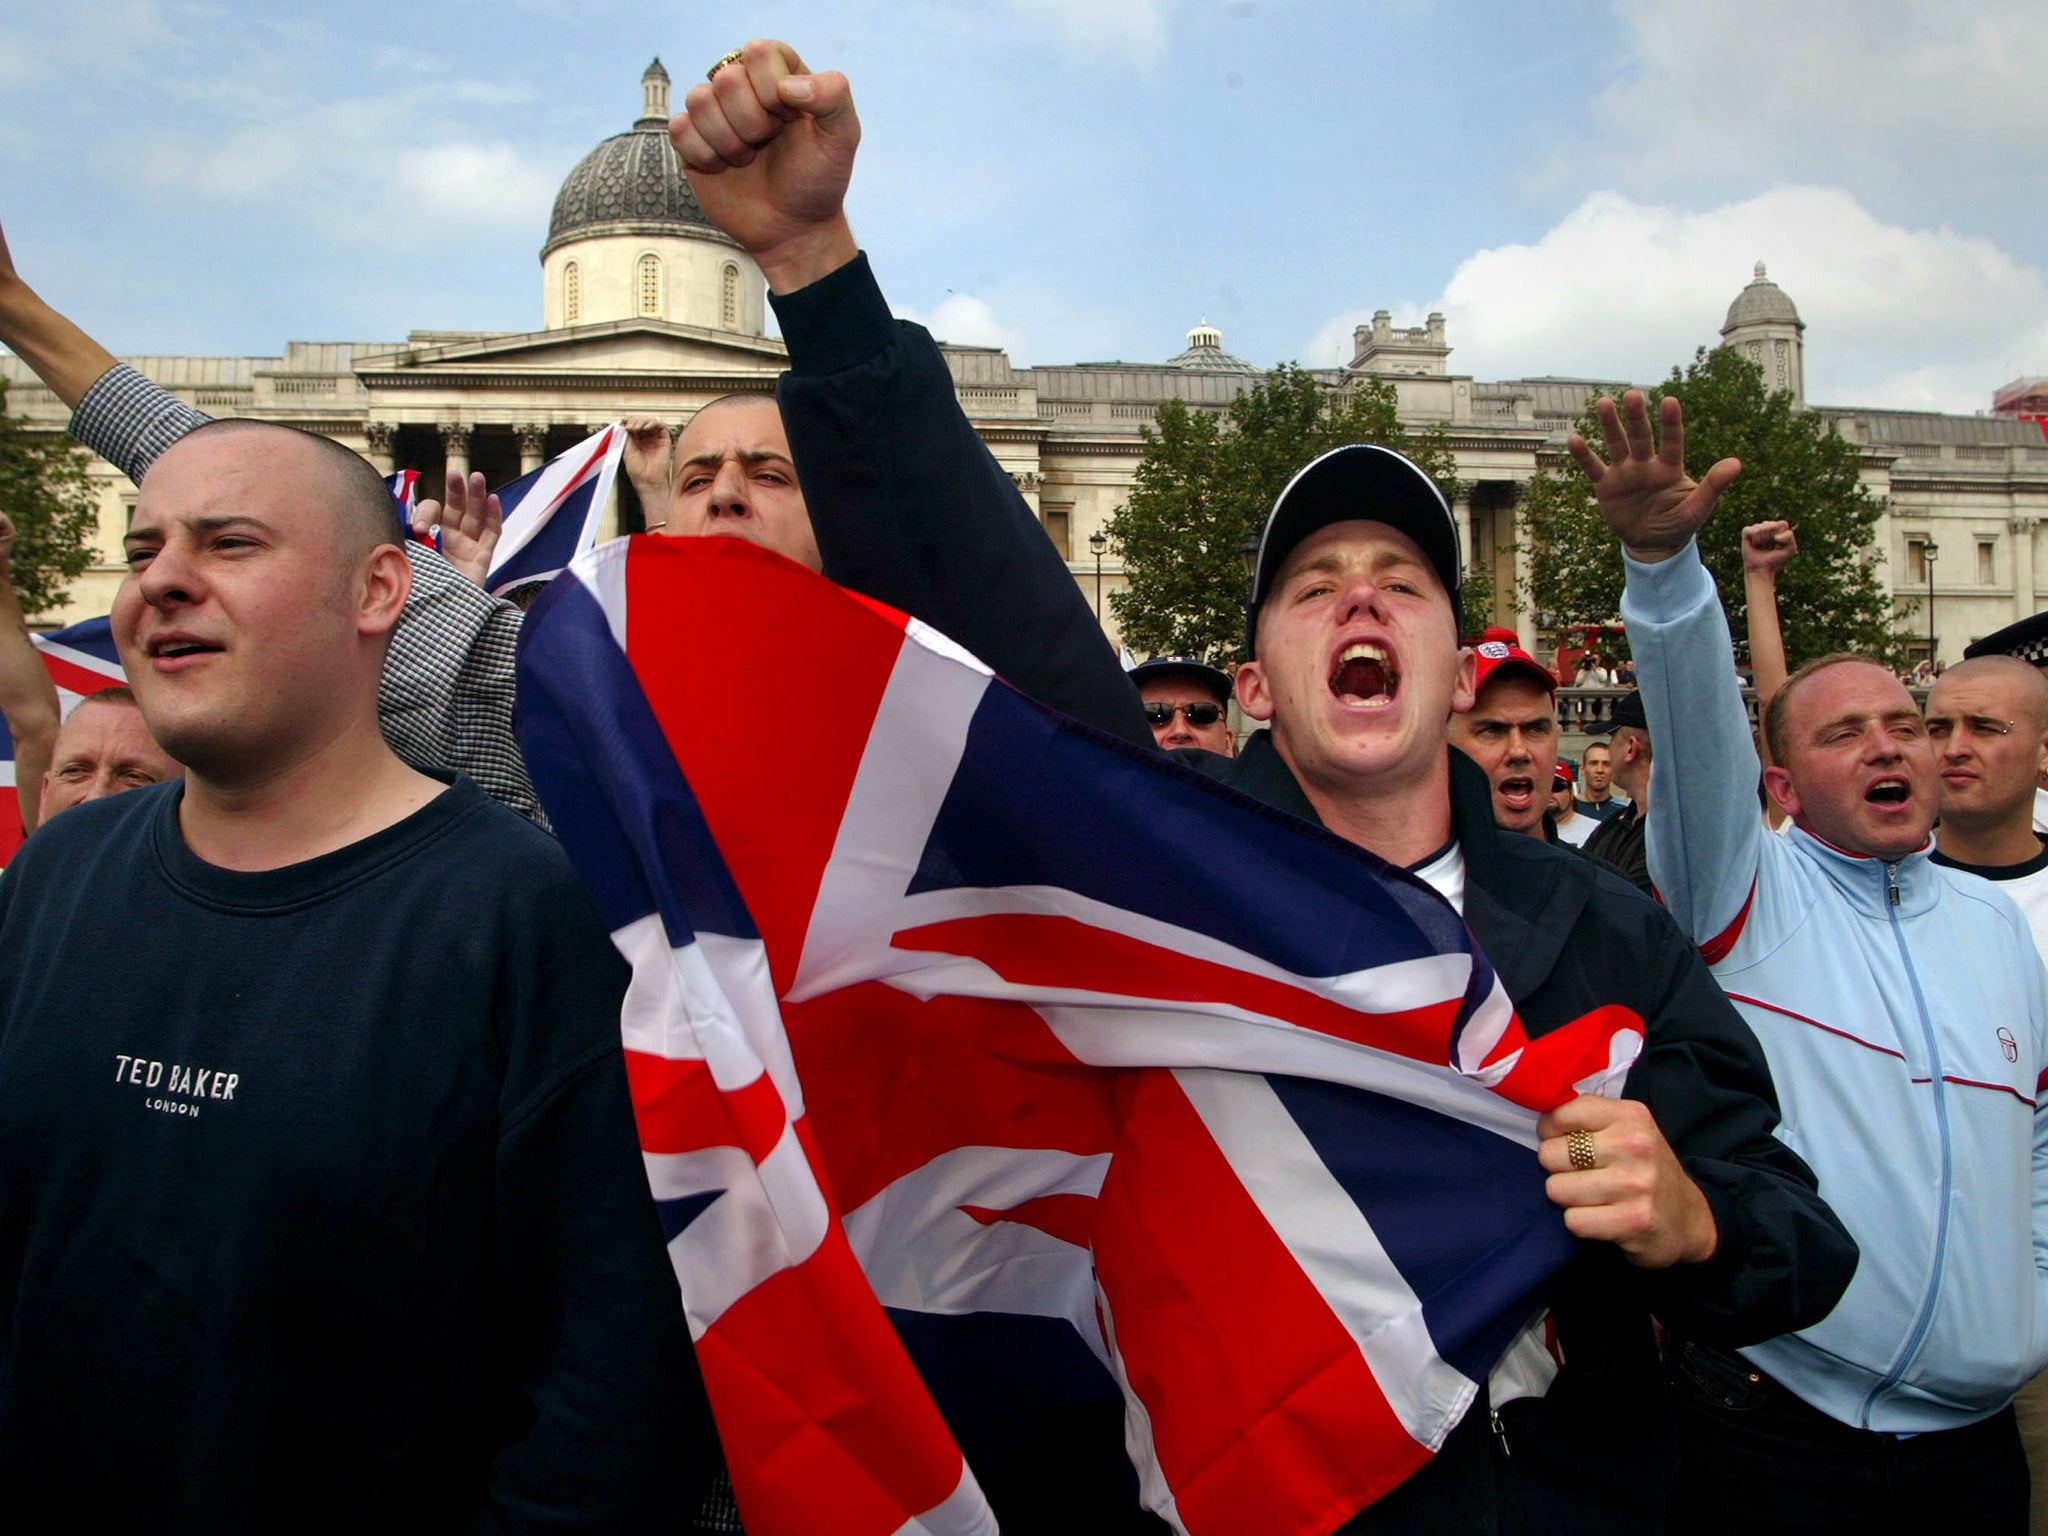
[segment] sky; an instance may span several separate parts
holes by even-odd
[[[1455,370],[1485,380],[1542,374],[1655,382],[1715,339],[1727,306],[1762,259],[1806,320],[1806,393],[1817,403],[1978,412],[2007,379],[2048,370],[2048,198],[2043,198],[2048,26],[2021,0],[1938,7],[1913,0],[1556,0],[1544,5],[1444,0],[777,0],[750,8],[549,0],[267,0],[12,0],[0,13],[0,222],[23,276],[119,354],[277,355],[287,340],[401,340],[410,329],[522,331],[540,326],[540,250],[555,189],[584,153],[639,115],[641,70],[658,53],[682,91],[745,35],[778,36],[851,81],[864,132],[848,212],[893,305],[953,341],[1005,345],[1017,365],[1170,357],[1201,320],[1253,363],[1347,361],[1352,328],[1383,307],[1403,326],[1443,311]]]

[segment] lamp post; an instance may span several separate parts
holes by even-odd
[[[1095,575],[1095,611],[1100,625],[1102,617],[1102,562],[1109,540],[1100,529],[1090,534],[1088,541],[1094,555]]]
[[[1929,625],[1929,665],[1931,673],[1936,661],[1935,598],[1935,567],[1938,554],[1938,545],[1930,535],[1923,547],[1923,556],[1929,591],[1928,611]]]

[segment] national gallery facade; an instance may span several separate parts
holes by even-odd
[[[704,219],[667,141],[669,78],[657,60],[642,78],[642,116],[591,151],[562,182],[542,249],[541,327],[517,332],[414,331],[402,341],[288,342],[278,357],[133,357],[125,360],[208,414],[277,420],[329,436],[364,453],[383,470],[414,468],[433,487],[449,465],[480,471],[498,485],[625,414],[655,414],[678,426],[706,401],[736,391],[772,392],[787,355],[767,330],[765,281],[745,253]],[[1884,580],[1903,604],[1926,600],[1933,572],[1940,657],[1954,661],[1969,641],[2048,605],[2048,570],[2037,569],[2037,538],[2048,515],[2048,440],[2038,423],[2013,415],[1954,415],[1814,405],[1860,450],[1864,480],[1886,509],[1877,533]],[[960,404],[1019,487],[1092,601],[1099,561],[1088,542],[1129,492],[1141,451],[1140,430],[1168,399],[1217,410],[1261,376],[1204,324],[1165,360],[1019,367],[999,348],[946,346]],[[1561,458],[1563,438],[1592,394],[1615,383],[1551,377],[1482,382],[1452,371],[1443,317],[1398,329],[1383,310],[1357,329],[1350,363],[1320,372],[1335,386],[1366,375],[1390,380],[1406,422],[1446,428],[1464,489],[1455,506],[1469,559],[1495,572],[1496,621],[1517,626],[1531,650],[1543,645],[1533,613],[1516,612],[1511,574],[1519,505],[1540,464]],[[1718,332],[1803,405],[1803,322],[1761,264],[1735,297]],[[73,587],[62,623],[106,611],[123,572],[119,546],[136,490],[110,464],[94,461],[101,502],[99,560]],[[13,357],[0,355],[8,411],[60,431],[67,412]],[[1103,591],[1122,583],[1114,555],[1099,557]]]

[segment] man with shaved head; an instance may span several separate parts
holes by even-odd
[[[2025,911],[2039,947],[2048,956],[2048,841],[2034,831],[2035,790],[2048,759],[2048,681],[2033,664],[2011,655],[1986,655],[1952,665],[1929,691],[1925,723],[1936,754],[1939,783],[1936,862],[1992,880]]]
[[[401,762],[379,730],[379,676],[412,576],[382,479],[356,454],[290,428],[234,421],[199,428],[164,450],[147,473],[125,542],[129,570],[111,614],[114,636],[149,733],[186,768],[184,778],[73,805],[29,840],[0,884],[0,1418],[0,1468],[25,1503],[177,1529],[650,1528],[699,1491],[713,1456],[681,1312],[635,1142],[616,1026],[626,970],[554,841],[455,774],[427,775]],[[88,702],[73,717],[111,716],[118,706]]]
[[[183,767],[165,753],[150,732],[131,689],[116,684],[83,697],[56,732],[48,767],[41,782],[40,819],[45,822],[59,812],[89,801],[179,776]]]
[[[1595,403],[1612,462],[1575,434],[1568,442],[1625,554],[1624,614],[1655,754],[1647,838],[1650,876],[1763,1043],[1786,1115],[1779,1132],[1819,1173],[1821,1191],[1858,1241],[1862,1261],[1843,1298],[1820,1323],[1740,1349],[1676,1325],[1665,1336],[1683,1451],[1674,1530],[2026,1529],[2029,1482],[2011,1400],[2048,1359],[2048,983],[2024,918],[1996,885],[1933,859],[1936,806],[1958,810],[1964,847],[2002,857],[2024,852],[2003,819],[2025,804],[2044,740],[2037,698],[2004,668],[1983,668],[1931,701],[1927,720],[1881,660],[1849,654],[1826,655],[1792,672],[1766,708],[1767,790],[1794,823],[1784,837],[1766,833],[1753,794],[1759,759],[1733,671],[1726,615],[1693,539],[1742,465],[1722,459],[1695,482],[1685,469],[1682,405],[1667,395],[1655,431],[1643,395]]]

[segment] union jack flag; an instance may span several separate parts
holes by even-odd
[[[1545,1280],[1574,1251],[1534,1155],[1536,1113],[1583,1091],[1616,1092],[1642,1041],[1637,1017],[1608,1008],[1531,1041],[1453,908],[1421,882],[1324,833],[1025,699],[945,637],[739,539],[631,539],[587,554],[532,609],[521,638],[519,732],[535,787],[633,971],[621,1026],[645,1162],[748,1532],[986,1533],[1023,1480],[1059,1481],[1064,1467],[1015,1465],[1085,1402],[1118,1402],[1130,1484],[1180,1532],[1327,1532],[1424,1464],[1465,1412],[1496,1359],[1541,1313]]]
[[[411,518],[417,504],[419,471],[415,469],[405,469],[384,477],[396,505],[401,537],[412,537]],[[438,538],[434,541],[438,548]]]
[[[85,620],[65,628],[30,636],[58,690],[60,715],[67,715],[84,695],[127,681],[111,636],[109,619],[103,616]],[[16,779],[15,751],[12,737],[0,726],[0,747],[4,747],[4,757],[0,757],[0,865],[10,860],[22,842],[21,815]]]
[[[616,477],[627,438],[622,427],[614,422],[562,454],[497,490],[504,518],[502,535],[484,586],[496,596],[532,582],[550,580],[595,544],[605,518],[613,505]]]

